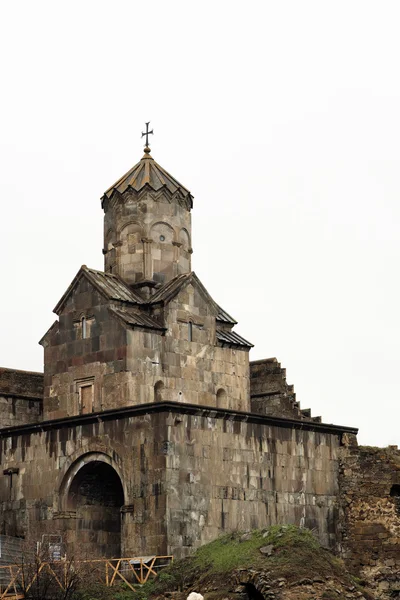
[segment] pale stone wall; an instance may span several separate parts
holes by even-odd
[[[165,283],[177,275],[190,272],[192,247],[191,236],[191,215],[186,206],[180,204],[165,193],[149,191],[140,194],[128,189],[122,196],[116,193],[108,205],[104,220],[104,235],[105,271],[117,274],[130,285],[145,280],[153,280],[159,283]]]
[[[221,418],[221,414],[210,412],[206,415],[170,415],[168,434],[167,475],[167,512],[169,552],[178,555],[190,554],[195,548],[216,538],[224,532],[246,530],[282,523],[291,523],[317,530],[321,543],[330,547],[334,546],[337,534],[338,498],[338,452],[341,436],[323,432],[279,427],[251,419]]]
[[[142,385],[162,383],[161,399],[217,407],[217,393],[222,390],[227,394],[223,396],[223,401],[219,401],[219,407],[246,411],[250,409],[249,398],[249,354],[248,349],[221,347],[216,343],[216,310],[203,296],[199,288],[190,284],[183,289],[168,305],[165,317],[167,330],[164,337],[153,336],[153,346],[149,336],[140,349],[140,337],[135,333],[131,334],[130,352],[135,358],[128,362],[130,370],[135,373],[141,370]],[[148,389],[147,395],[142,396],[149,401],[156,396],[153,391]],[[188,339],[188,321],[192,322],[192,342]],[[140,363],[138,358],[141,352]]]

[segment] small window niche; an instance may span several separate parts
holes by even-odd
[[[81,323],[82,339],[86,339],[88,337],[87,334],[87,322],[86,317],[83,316],[81,319]]]
[[[193,341],[193,324],[190,320],[188,323],[188,341],[191,342]]]
[[[154,401],[157,402],[161,402],[163,401],[163,397],[164,383],[161,381],[159,381],[155,384],[154,389]]]
[[[91,337],[91,332],[94,321],[94,317],[89,317],[82,315],[78,320],[74,322],[74,328],[76,333],[75,335],[75,339],[86,339]]]
[[[94,412],[94,378],[87,378],[87,379],[76,381],[76,391],[78,395],[79,411],[80,414],[89,414]]]
[[[217,392],[216,396],[216,400],[217,408],[228,408],[227,405],[227,394],[225,390],[221,388]]]

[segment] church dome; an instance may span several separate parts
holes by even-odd
[[[166,189],[173,195],[179,192],[181,196],[187,201],[189,207],[192,208],[193,204],[193,197],[188,189],[187,189],[154,160],[150,154],[150,148],[146,147],[144,157],[134,166],[106,191],[102,199],[103,201],[110,198],[116,190],[122,195],[128,188],[138,192],[147,185],[155,191]]]

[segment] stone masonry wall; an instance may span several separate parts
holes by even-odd
[[[342,542],[339,546],[339,550],[352,570],[366,579],[375,590],[378,597],[386,598],[393,597],[400,589],[400,452],[396,446],[386,448],[358,447],[350,436],[347,445],[341,449],[340,468],[340,487],[342,511]]]
[[[117,274],[129,284],[151,279],[160,283],[165,283],[177,275],[191,271],[191,215],[186,206],[180,204],[175,198],[172,202],[168,194],[162,192],[156,193],[149,191],[138,196],[133,190],[128,190],[122,195],[116,193],[109,203],[104,219],[104,239],[105,271]]]
[[[126,555],[142,555],[173,553],[177,558],[185,555],[224,532],[259,527],[275,523],[294,523],[317,529],[322,543],[332,546],[336,540],[338,493],[338,456],[341,434],[337,429],[327,431],[312,424],[286,427],[274,425],[273,420],[216,409],[205,409],[178,404],[153,404],[44,424],[41,431],[29,427],[0,431],[0,460],[2,468],[11,471],[9,476],[0,478],[0,534],[37,539],[43,534],[61,534],[66,545],[93,556],[108,548],[108,532],[112,535],[110,543],[116,548],[114,511],[110,517],[113,521],[107,529],[95,515],[104,514],[100,499],[108,497],[107,476],[95,477],[93,494],[91,488],[95,472],[104,474],[112,467],[122,482],[124,504],[120,507],[122,535],[121,552]],[[94,496],[98,507],[89,508],[86,499]],[[103,492],[98,488],[103,477],[105,488]],[[120,502],[116,496],[111,505],[118,507]]]
[[[100,295],[86,278],[82,278],[68,299],[60,317],[42,340],[45,351],[44,419],[53,419],[161,400],[167,400],[247,411],[249,407],[249,348],[219,347],[216,337],[216,307],[194,284],[186,285],[158,316],[160,322],[165,322],[166,331],[131,328],[123,324],[111,314],[109,302]],[[85,407],[80,395],[82,386],[93,386],[90,408]],[[86,317],[88,336],[83,340],[81,333],[81,317]],[[188,339],[188,320],[192,323],[192,341]]]
[[[252,529],[272,524],[291,523],[315,529],[324,545],[332,547],[335,543],[338,511],[338,455],[340,436],[322,432],[280,427],[257,420],[237,418],[211,411],[207,414],[171,414],[168,420],[167,463],[167,499],[168,551],[176,556],[189,555],[195,548],[216,538],[224,532]]]
[[[27,428],[0,432],[0,462],[2,469],[13,470],[13,475],[0,477],[0,534],[27,538],[34,541],[40,540],[43,534],[61,534],[66,547],[84,555],[99,556],[103,546],[107,548],[107,527],[103,527],[101,519],[96,517],[82,529],[82,509],[71,504],[71,495],[75,498],[73,481],[89,463],[103,463],[116,471],[122,483],[124,494],[124,504],[120,507],[122,534],[121,553],[134,556],[166,552],[165,513],[166,502],[163,482],[165,477],[165,423],[161,415],[140,414],[132,418],[120,418],[103,421],[97,417],[80,418],[80,422],[72,421],[61,421],[40,431]],[[90,543],[102,539],[102,545]],[[87,489],[87,482],[80,495]],[[103,514],[100,506],[97,514]]]
[[[166,320],[167,331],[163,340],[162,371],[164,388],[163,399],[207,406],[246,411],[250,410],[249,399],[249,355],[248,348],[237,348],[221,347],[217,344],[215,310],[203,296],[198,287],[188,284],[169,305]],[[193,340],[188,342],[188,320],[193,323]]]
[[[276,358],[269,358],[250,362],[250,383],[251,411],[260,414],[277,417],[310,421],[321,422],[321,417],[311,417],[311,409],[300,409],[300,403],[296,401],[296,396],[293,385],[288,384],[286,378],[286,369],[282,368]]]
[[[82,278],[68,300],[58,322],[49,331],[43,339],[45,372],[44,419],[55,419],[79,414],[82,410],[80,399],[80,384],[93,384],[92,403],[89,412],[107,409],[112,407],[123,406],[130,402],[128,383],[131,377],[126,368],[126,355],[127,351],[126,330],[117,320],[110,315],[108,304],[86,279]],[[87,319],[88,335],[86,339],[82,339],[80,320],[83,315]]]
[[[0,428],[29,423],[38,422],[42,417],[43,393],[43,374],[40,373],[16,370],[12,369],[0,368]]]

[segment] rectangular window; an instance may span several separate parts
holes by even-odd
[[[76,391],[78,395],[79,411],[80,414],[88,414],[94,412],[94,378],[90,377],[75,382],[76,387]]]
[[[193,341],[193,326],[192,322],[188,322],[188,341],[191,342]]]
[[[87,414],[93,412],[93,385],[88,385],[80,387],[80,396],[81,414]]]

